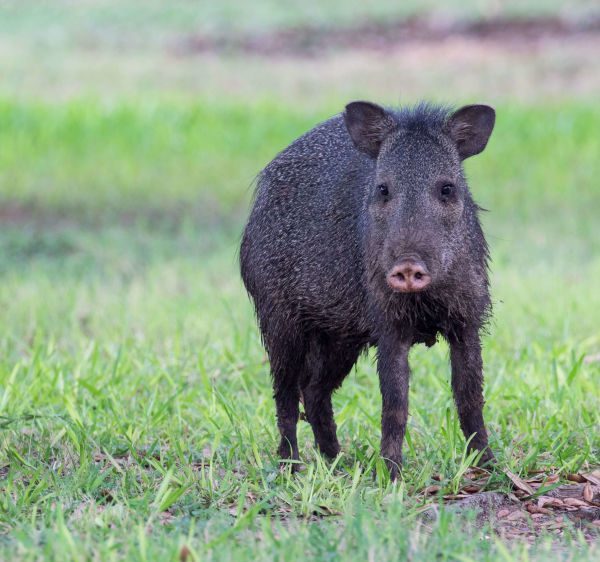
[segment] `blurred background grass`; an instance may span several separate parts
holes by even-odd
[[[389,490],[368,476],[377,451],[379,399],[372,357],[362,360],[335,400],[340,436],[350,466],[367,467],[354,484],[320,466],[314,480],[277,481],[274,416],[267,366],[237,267],[237,247],[257,173],[282,147],[355,97],[393,104],[429,99],[455,104],[487,102],[498,108],[497,128],[485,153],[465,163],[476,200],[489,211],[482,216],[493,256],[492,283],[496,314],[485,342],[488,410],[493,445],[502,461],[517,471],[551,467],[566,472],[599,463],[600,362],[590,359],[600,352],[600,186],[600,35],[596,2],[474,1],[445,3],[369,1],[145,2],[102,0],[38,2],[0,1],[0,418],[2,425],[0,452],[2,553],[31,560],[44,544],[46,559],[86,559],[111,538],[119,555],[142,560],[145,550],[174,558],[191,516],[202,522],[191,543],[232,538],[212,556],[292,557],[307,536],[334,558],[340,529],[369,536],[376,553],[390,540],[404,553],[414,544],[387,521],[379,507]],[[415,350],[406,480],[411,493],[430,483],[434,472],[452,480],[464,450],[449,394],[445,346]],[[247,543],[228,515],[247,495],[269,501],[267,512],[303,515],[325,509],[352,514],[355,491],[380,527],[322,524],[317,530],[279,530],[291,543]],[[498,553],[474,537],[454,542],[449,528],[440,525],[431,543],[415,547],[424,556],[438,547],[442,560],[453,549],[465,559],[497,559]],[[145,522],[168,511],[179,523],[167,525],[144,548]],[[303,458],[317,463],[308,430],[302,425]],[[162,452],[151,467],[138,455],[156,444]],[[264,532],[262,518],[247,521],[252,538]],[[129,453],[127,466],[105,457]],[[168,489],[181,496],[157,500]],[[400,499],[400,511],[411,503]]]
[[[191,2],[187,0],[173,0],[167,4],[158,0],[125,0],[118,3],[111,0],[55,0],[51,2],[39,2],[35,0],[4,0],[2,4],[3,28],[20,36],[25,33],[54,37],[58,39],[72,38],[80,40],[97,32],[99,36],[119,41],[124,34],[139,39],[163,39],[173,33],[190,32],[213,32],[238,33],[242,31],[262,31],[304,25],[326,25],[330,27],[341,26],[367,20],[378,22],[390,18],[400,18],[431,13],[437,17],[486,18],[502,16],[528,17],[546,14],[582,18],[595,9],[594,0],[499,0],[491,2],[480,0],[451,0],[441,5],[433,0],[409,0],[401,4],[388,0],[330,0],[326,2],[307,0],[301,3],[290,0],[259,0],[249,3],[232,0],[217,2]]]

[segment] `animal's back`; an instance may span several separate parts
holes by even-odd
[[[295,141],[278,155],[260,174],[254,205],[243,237],[240,257],[243,280],[257,307],[258,314],[286,314],[292,322],[297,320],[339,333],[363,332],[365,297],[363,278],[364,272],[361,237],[361,210],[364,204],[366,189],[374,170],[373,161],[354,149],[341,116],[336,116],[316,127]]]

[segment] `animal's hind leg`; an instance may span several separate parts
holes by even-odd
[[[299,377],[303,364],[305,351],[302,339],[290,334],[278,334],[274,337],[264,337],[270,359],[278,426],[281,438],[277,453],[281,459],[299,460],[299,455],[296,431],[299,414]],[[296,470],[297,466],[292,464],[292,469]]]
[[[335,457],[339,452],[340,448],[336,433],[336,428],[331,400],[333,391],[339,387],[354,365],[360,353],[360,347],[333,343],[324,337],[315,337],[310,344],[306,359],[302,382],[302,392],[306,415],[312,427],[316,443],[322,453],[331,458]]]

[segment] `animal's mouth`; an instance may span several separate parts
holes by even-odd
[[[418,293],[427,289],[431,283],[432,277],[424,263],[418,259],[404,259],[392,267],[385,277],[388,285],[394,292],[405,293]]]

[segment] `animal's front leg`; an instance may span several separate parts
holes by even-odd
[[[394,333],[382,337],[378,343],[378,370],[382,400],[382,421],[381,454],[385,460],[392,480],[396,479],[401,468],[402,460],[402,446],[405,433],[408,414],[409,371],[408,354],[410,347],[410,343],[402,341]]]
[[[468,328],[449,338],[452,375],[452,387],[461,427],[466,439],[472,439],[469,443],[469,450],[483,451],[481,462],[485,464],[496,460],[488,445],[488,438],[483,417],[483,371],[480,338],[477,328]]]

